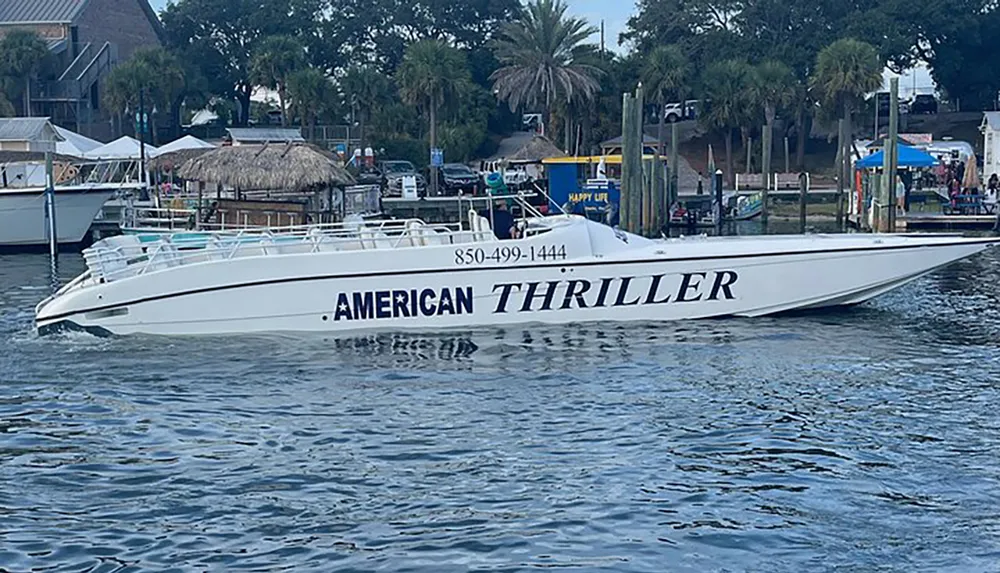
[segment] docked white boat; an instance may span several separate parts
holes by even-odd
[[[45,186],[33,187],[20,187],[0,188],[0,247],[22,248],[49,244],[45,213]],[[60,244],[72,244],[82,242],[104,203],[120,189],[120,185],[86,183],[78,185],[56,186],[55,199],[57,230],[57,239]]]
[[[231,233],[199,233],[159,237],[118,236],[103,240],[83,252],[89,269],[36,307],[36,325],[41,334],[65,328],[97,333],[183,335],[293,331],[420,330],[529,323],[566,323],[600,321],[660,321],[728,316],[761,316],[785,311],[857,304],[985,249],[997,240],[951,236],[827,235],[694,238],[650,240],[574,216],[535,217],[521,220],[521,238],[499,240],[485,219],[471,212],[465,228],[409,220]]]

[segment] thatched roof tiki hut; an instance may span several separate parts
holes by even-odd
[[[305,218],[315,221],[320,220],[332,221],[342,214],[335,211],[334,189],[339,189],[338,199],[343,206],[343,187],[354,184],[354,179],[340,164],[334,155],[308,144],[283,143],[267,145],[223,146],[187,160],[177,171],[181,178],[213,184],[217,187],[217,209],[223,206],[222,189],[231,189],[242,211],[253,210],[253,199],[258,199],[259,207],[284,202],[301,206],[300,210]],[[203,220],[199,213],[199,222]]]

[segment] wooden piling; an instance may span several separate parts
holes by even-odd
[[[885,195],[886,201],[883,207],[885,214],[881,219],[885,222],[880,226],[884,232],[895,233],[896,197],[895,187],[896,181],[896,175],[898,135],[898,78],[890,78],[890,100],[889,131],[884,146],[884,152],[883,165],[885,185]]]
[[[800,193],[799,194],[799,233],[804,234],[806,230],[807,209],[808,189],[808,175],[803,171],[799,176]]]
[[[723,173],[721,169],[713,173],[712,187],[714,196],[715,214],[715,220],[716,234],[720,236],[723,234],[723,225],[725,217],[725,209],[723,203]]]
[[[845,139],[846,127],[844,119],[838,119],[838,150],[836,156],[837,190],[836,200],[837,204],[836,208],[837,226],[838,230],[843,229],[843,219],[844,215],[843,202],[845,182],[844,179],[845,172],[844,165],[846,144]]]
[[[764,128],[762,135],[762,180],[764,183],[761,197],[762,203],[762,213],[761,211],[762,222],[767,223],[768,215],[769,190],[771,182],[771,159],[770,155],[771,137],[772,130],[769,125]]]
[[[668,190],[668,210],[677,199],[679,194],[679,128],[677,122],[671,123],[671,142],[670,165],[670,178]]]
[[[746,156],[745,173],[749,175],[752,171],[752,137],[748,137],[746,141]]]
[[[631,231],[630,225],[631,217],[630,208],[631,174],[632,166],[629,159],[631,153],[633,133],[632,125],[634,101],[631,94],[625,92],[623,96],[622,113],[622,153],[619,208],[619,224],[625,231]]]
[[[630,194],[631,200],[630,211],[632,220],[631,227],[633,233],[641,233],[642,212],[642,185],[643,171],[642,167],[643,147],[643,116],[644,102],[643,91],[641,83],[635,91],[632,114],[633,141],[631,158],[632,166],[632,185],[634,192]]]
[[[790,166],[789,143],[789,139],[786,135],[784,138],[784,172],[789,174],[790,170]]]

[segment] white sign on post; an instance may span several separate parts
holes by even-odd
[[[402,198],[407,199],[418,199],[416,176],[412,175],[404,175],[402,178]]]

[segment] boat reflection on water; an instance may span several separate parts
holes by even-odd
[[[759,326],[753,331],[744,319],[708,320],[671,324],[642,323],[625,326],[615,325],[531,325],[519,328],[466,330],[450,332],[375,332],[321,339],[342,358],[354,356],[369,361],[374,358],[401,358],[415,362],[470,361],[474,359],[476,363],[530,359],[535,367],[568,358],[577,363],[590,361],[603,362],[610,356],[624,356],[663,344],[727,344],[739,339],[760,337]]]
[[[421,361],[458,361],[468,359],[479,350],[479,346],[469,337],[464,335],[427,334],[388,332],[378,332],[345,337],[338,337],[331,340],[333,348],[340,355],[348,355],[354,353],[369,358],[403,357]]]

